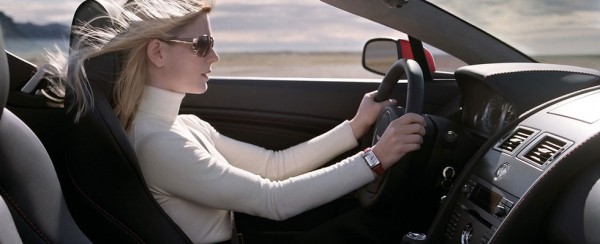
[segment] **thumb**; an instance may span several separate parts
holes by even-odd
[[[394,105],[398,102],[394,99],[389,99],[382,102],[387,106]]]

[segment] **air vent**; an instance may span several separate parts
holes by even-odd
[[[567,142],[551,136],[546,135],[534,146],[526,153],[523,157],[531,161],[540,165],[544,165],[546,162],[550,162],[560,154],[565,148]]]
[[[510,153],[512,152],[527,139],[532,135],[536,132],[535,131],[523,128],[519,128],[516,130],[501,142],[497,147],[497,149]]]

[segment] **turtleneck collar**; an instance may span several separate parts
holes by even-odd
[[[146,86],[139,105],[138,109],[138,113],[142,112],[150,114],[158,117],[167,121],[172,124],[179,113],[180,106],[185,94],[166,90],[150,86]]]

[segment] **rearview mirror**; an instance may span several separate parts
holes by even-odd
[[[364,47],[362,57],[362,64],[365,69],[376,74],[385,75],[392,64],[394,64],[397,60],[402,58],[413,59],[413,54],[408,40],[400,39],[396,40],[387,38],[376,38],[368,41]],[[432,73],[435,72],[435,65],[432,54],[426,49],[424,49],[428,65]]]

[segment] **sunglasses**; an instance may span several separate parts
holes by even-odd
[[[194,38],[174,38],[166,40],[164,41],[171,42],[188,44],[192,44],[193,50],[196,54],[202,57],[206,57],[210,52],[212,49],[214,45],[214,41],[213,37],[206,35],[201,35],[201,36]]]

